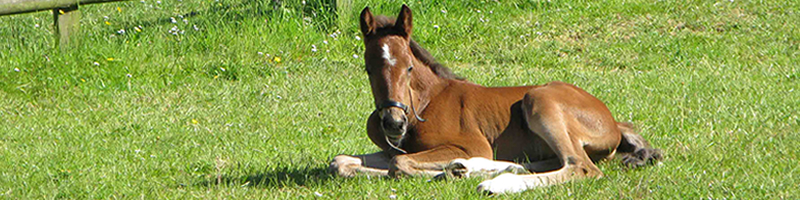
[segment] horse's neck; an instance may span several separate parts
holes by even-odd
[[[415,98],[419,100],[413,103],[420,106],[419,111],[422,111],[428,104],[432,98],[447,87],[448,81],[444,78],[440,77],[433,72],[433,70],[426,65],[421,62],[417,60],[414,64],[416,66],[421,66],[416,70],[412,71],[412,75],[411,86],[417,94],[416,93]]]
[[[411,72],[412,77],[411,81],[412,87],[416,90],[420,92],[425,93],[429,92],[429,90],[435,90],[438,86],[446,81],[434,73],[432,68],[431,68],[422,62],[415,58],[412,65],[416,68]]]

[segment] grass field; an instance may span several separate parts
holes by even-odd
[[[187,199],[287,198],[380,199],[444,199],[485,197],[474,190],[480,179],[429,181],[425,177],[396,180],[377,178],[340,179],[327,175],[327,162],[333,155],[369,153],[379,149],[366,138],[365,120],[374,107],[362,61],[363,45],[359,38],[357,13],[368,4],[376,14],[397,15],[401,2],[340,1],[337,6],[320,0],[295,1],[201,0],[144,0],[83,6],[82,44],[62,53],[55,45],[51,13],[45,12],[0,17],[0,199]],[[666,153],[664,162],[657,166],[627,171],[617,160],[598,165],[607,175],[601,179],[577,181],[499,198],[612,199],[698,199],[800,199],[800,157],[800,3],[796,1],[651,1],[629,0],[581,1],[509,1],[407,2],[414,12],[414,38],[447,66],[476,83],[489,86],[535,85],[557,80],[577,84],[607,103],[617,120],[637,123],[643,136]]]

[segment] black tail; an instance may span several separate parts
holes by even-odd
[[[630,167],[638,167],[656,163],[662,159],[661,149],[652,148],[651,146],[641,135],[637,134],[631,123],[617,123],[617,125],[622,134],[622,139],[617,149],[618,153],[621,153],[622,157],[622,163]]]

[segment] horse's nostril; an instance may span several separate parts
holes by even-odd
[[[384,129],[389,130],[398,131],[403,129],[405,125],[405,120],[396,120],[392,118],[385,118],[383,121],[383,125]]]

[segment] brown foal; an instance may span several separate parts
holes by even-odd
[[[400,177],[406,175],[421,175],[445,177],[466,177],[471,176],[494,177],[478,185],[478,190],[493,193],[519,192],[529,189],[587,177],[599,177],[604,174],[593,163],[621,154],[626,165],[639,166],[650,164],[661,158],[659,150],[651,148],[648,142],[634,132],[630,124],[616,122],[605,104],[587,92],[571,84],[560,82],[553,82],[542,85],[511,87],[484,87],[455,76],[449,69],[436,62],[428,52],[411,39],[412,27],[411,9],[403,5],[398,18],[393,20],[383,16],[374,16],[366,7],[359,18],[365,46],[364,58],[376,108],[367,121],[368,137],[384,151],[363,155],[337,155],[330,164],[331,171],[339,176],[350,177],[359,175]]]

